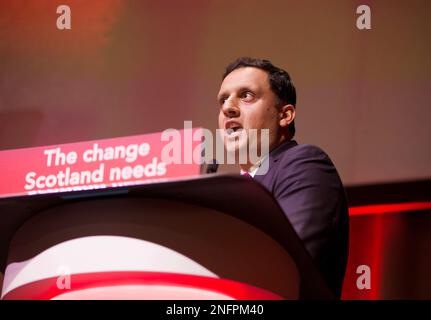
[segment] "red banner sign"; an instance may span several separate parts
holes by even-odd
[[[172,130],[159,133],[68,144],[12,150],[0,151],[0,172],[1,176],[0,197],[8,197],[20,195],[96,189],[146,183],[193,175],[199,175],[200,171],[202,130],[187,128],[183,130]]]

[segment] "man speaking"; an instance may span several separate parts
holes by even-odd
[[[252,129],[259,131],[268,130],[268,145],[269,153],[259,161],[254,163],[249,159],[244,163],[240,164],[242,173],[251,176],[269,190],[277,201],[313,259],[329,287],[337,297],[341,296],[342,285],[346,267],[348,252],[348,209],[344,189],[336,168],[325,152],[313,145],[300,145],[293,139],[295,132],[294,120],[295,116],[296,94],[295,88],[287,72],[274,66],[270,61],[245,57],[236,60],[226,68],[217,98],[220,106],[219,127],[223,131],[225,148],[231,153],[253,144],[247,134],[239,136],[236,132],[246,132]],[[253,147],[262,150],[259,138]]]

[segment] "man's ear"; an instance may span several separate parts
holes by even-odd
[[[295,118],[295,108],[293,105],[289,104],[282,106],[279,112],[280,120],[279,118],[279,123],[280,127],[287,127]]]

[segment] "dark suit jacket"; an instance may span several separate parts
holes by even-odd
[[[264,186],[273,194],[321,272],[329,287],[337,297],[341,296],[342,285],[346,267],[348,252],[348,234],[349,230],[348,217],[348,208],[344,188],[334,165],[325,152],[313,145],[299,145],[293,140],[282,144],[270,152],[269,157],[264,161],[269,161],[269,167],[267,173],[262,175],[262,165],[258,170],[254,178]]]

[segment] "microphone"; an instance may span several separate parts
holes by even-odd
[[[211,163],[208,164],[206,169],[206,173],[208,174],[212,173],[216,173],[216,172],[218,168],[219,164],[218,164],[216,159],[212,159]]]

